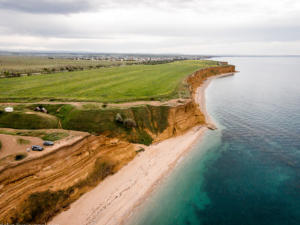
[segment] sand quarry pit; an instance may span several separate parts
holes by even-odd
[[[2,134],[0,133],[1,148],[0,151],[0,170],[11,164],[14,165],[24,161],[23,158],[16,161],[15,158],[16,155],[21,154],[25,156],[25,160],[33,159],[33,158],[40,157],[44,155],[57,150],[64,146],[73,144],[77,141],[89,136],[89,134],[85,132],[64,130],[60,129],[50,129],[46,130],[34,130],[37,132],[42,132],[43,134],[56,133],[65,133],[68,135],[65,137],[61,137],[63,138],[54,142],[54,146],[43,146],[44,140],[40,137],[28,136],[20,135]],[[42,151],[32,151],[31,149],[32,145],[40,145],[45,149]],[[16,130],[8,128],[4,128],[0,130],[14,133]],[[30,132],[30,130],[17,130],[20,131]]]
[[[34,145],[41,145],[42,147],[43,141],[41,138],[36,137],[24,136],[10,135],[4,134],[0,134],[0,140],[2,144],[2,147],[0,151],[0,158],[3,158],[9,155],[20,153],[25,153],[27,148],[31,149],[31,146]]]

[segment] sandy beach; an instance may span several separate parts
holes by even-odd
[[[211,77],[204,82],[197,90],[195,97],[198,104],[205,115],[208,126],[198,126],[193,128],[181,136],[174,137],[147,147],[127,165],[115,174],[107,178],[91,191],[85,194],[78,200],[71,205],[70,208],[55,217],[48,224],[53,224],[66,225],[70,224],[75,225],[111,225],[124,224],[135,208],[140,205],[143,201],[151,192],[158,182],[172,170],[177,163],[179,159],[183,157],[191,148],[196,142],[200,140],[207,128],[214,128],[216,127],[206,111],[205,102],[205,90],[212,79],[223,76],[227,76],[231,74],[222,74],[222,75]]]

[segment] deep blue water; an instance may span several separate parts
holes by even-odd
[[[181,161],[170,175],[160,183],[151,196],[146,201],[132,218],[130,225],[181,225],[185,224],[222,225],[300,225],[300,58],[229,58],[223,59],[235,65],[240,72],[233,76],[216,79],[212,82],[206,91],[207,106],[210,113],[220,128],[216,131],[208,131],[204,137],[185,158]]]

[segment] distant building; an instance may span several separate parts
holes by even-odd
[[[13,107],[7,107],[3,110],[5,110],[5,112],[13,112],[14,111]]]

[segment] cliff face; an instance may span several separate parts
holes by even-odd
[[[187,82],[190,88],[190,93],[191,91],[192,96],[191,100],[184,104],[169,108],[168,119],[168,127],[161,133],[155,138],[155,141],[160,141],[169,138],[173,136],[179,135],[185,132],[189,129],[197,125],[204,124],[206,123],[204,115],[196,102],[195,96],[197,88],[202,85],[202,84],[208,77],[213,76],[218,74],[222,74],[235,72],[235,66],[229,65],[225,65],[225,66],[203,69],[196,72],[187,78]]]
[[[90,124],[96,127],[104,135],[96,136],[92,135],[70,146],[65,147],[43,157],[22,163],[17,166],[6,169],[0,173],[0,223],[41,223],[45,222],[52,216],[57,213],[98,183],[107,176],[117,171],[135,157],[136,153],[136,147],[127,141],[137,142],[140,140],[160,141],[183,133],[195,126],[201,124],[205,124],[205,118],[194,98],[196,90],[203,82],[206,78],[217,74],[235,72],[235,67],[226,65],[221,67],[211,68],[201,70],[188,77],[186,81],[190,88],[192,94],[192,98],[172,105],[164,106],[146,106],[139,108],[129,108],[119,112],[125,117],[135,118],[137,126],[131,130],[126,129],[115,123],[114,119],[116,111],[111,112],[107,110],[104,118],[108,121],[112,120],[113,123],[103,123],[103,117],[95,113],[95,118],[90,117],[93,114],[87,114],[85,118],[87,118],[86,127]],[[77,126],[70,122],[68,121],[70,126]],[[77,119],[74,115],[74,123]],[[115,133],[111,132],[116,129]]]
[[[168,126],[162,133],[158,134],[154,140],[155,142],[164,140],[170,138],[170,137],[179,135],[185,132],[189,129],[199,124],[204,124],[205,120],[203,115],[199,109],[197,104],[193,101],[191,100],[187,102],[187,103],[173,107],[172,106],[169,110],[168,117]]]
[[[191,93],[192,91],[193,96],[193,98],[196,91],[196,90],[205,80],[208,77],[220,74],[230,73],[235,72],[235,66],[231,65],[224,65],[224,66],[208,68],[209,69],[204,69],[197,71],[186,79],[190,88]]]
[[[45,222],[58,211],[64,207],[94,186],[108,175],[117,171],[135,157],[136,153],[135,148],[132,144],[116,139],[112,139],[102,136],[90,136],[72,145],[62,148],[52,154],[45,155],[44,157],[26,162],[15,167],[8,168],[0,173],[0,223],[16,223]]]

